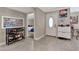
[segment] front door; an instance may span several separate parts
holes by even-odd
[[[46,16],[46,35],[55,36],[57,35],[57,26],[58,14],[59,13],[55,12],[53,13],[48,13]]]

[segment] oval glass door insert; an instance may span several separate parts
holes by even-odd
[[[53,26],[53,18],[51,16],[49,19],[49,27],[52,28]]]

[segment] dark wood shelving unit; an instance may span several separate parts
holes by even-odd
[[[21,28],[6,28],[6,45],[9,45],[15,42],[25,39],[25,28],[23,27],[19,27]]]

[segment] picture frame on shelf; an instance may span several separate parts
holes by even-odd
[[[67,11],[69,10],[65,9],[61,9],[63,10],[59,10],[59,16],[60,18],[65,17],[67,17]]]
[[[78,16],[70,16],[71,24],[78,24]]]

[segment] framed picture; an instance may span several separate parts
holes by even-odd
[[[24,19],[22,18],[18,18],[5,16],[2,16],[2,28],[15,28],[20,27],[24,27]]]
[[[78,24],[78,16],[70,16],[71,24]]]
[[[59,16],[60,18],[65,17],[67,17],[67,9],[61,9],[63,10],[59,10]]]

